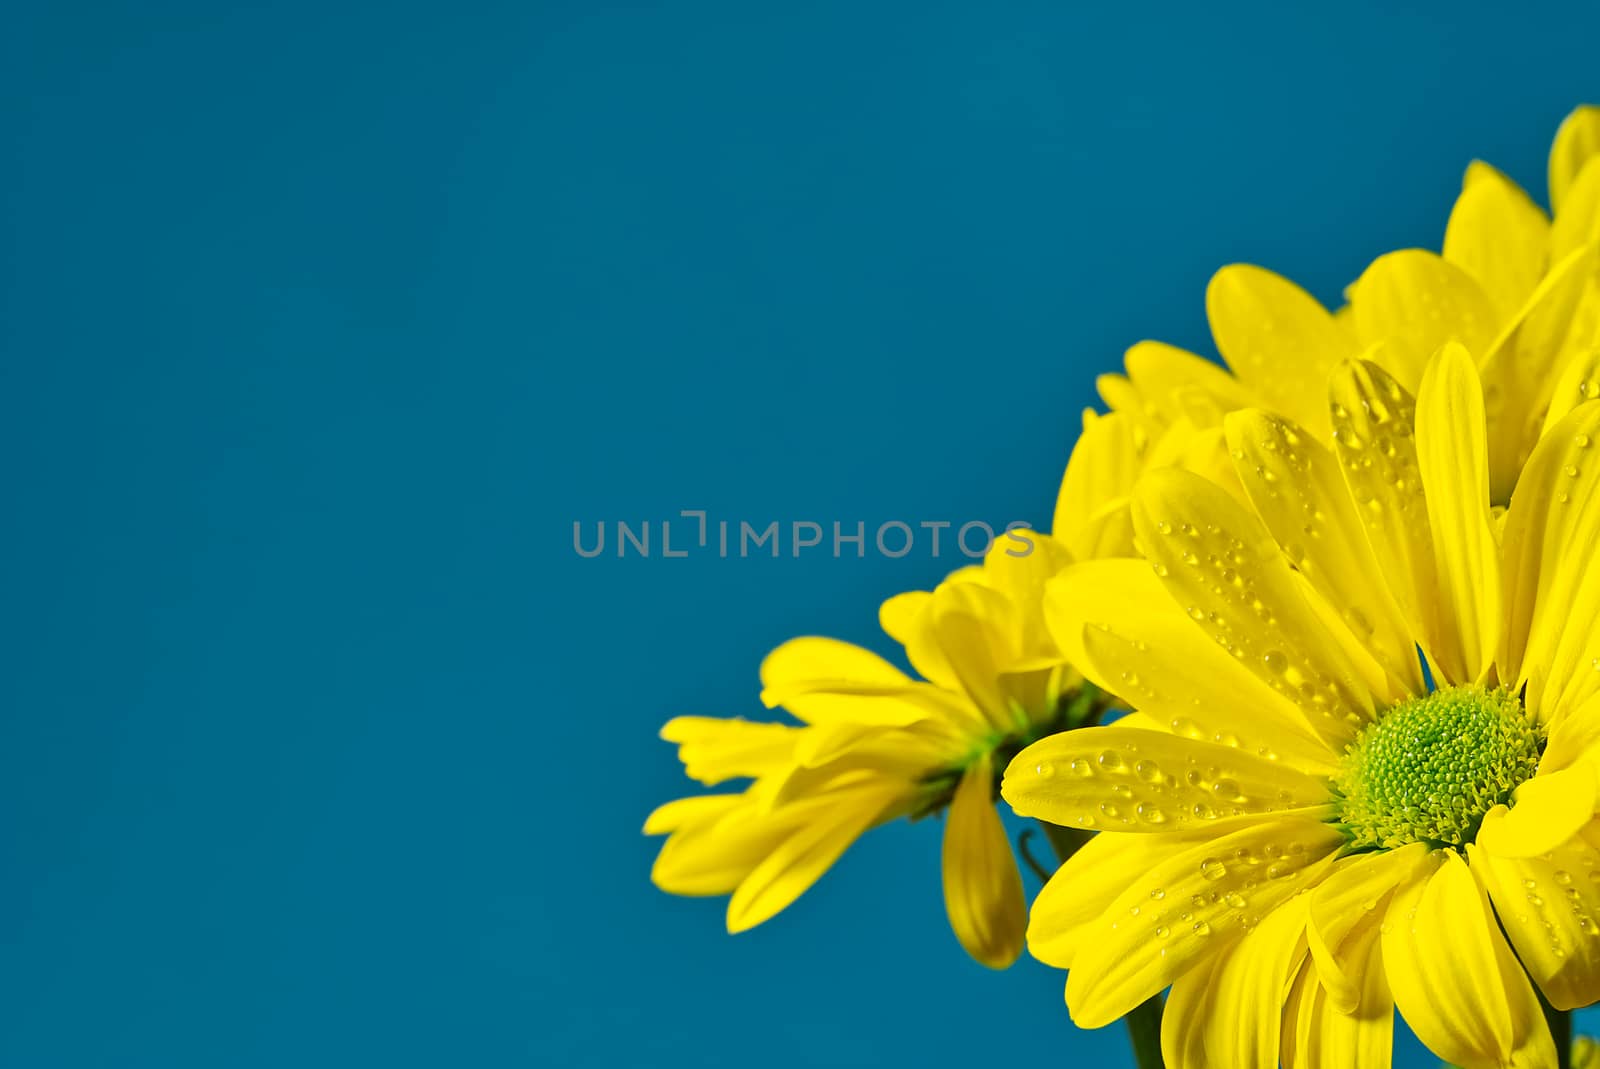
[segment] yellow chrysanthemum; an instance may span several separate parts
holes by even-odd
[[[1600,999],[1600,822],[1594,818],[1600,742],[1600,571],[1590,567],[1600,540],[1600,402],[1578,406],[1541,437],[1505,510],[1491,505],[1491,452],[1480,373],[1465,347],[1448,342],[1422,370],[1416,400],[1392,374],[1367,361],[1336,368],[1327,405],[1334,449],[1290,421],[1253,409],[1226,418],[1228,450],[1250,506],[1192,472],[1151,473],[1134,492],[1132,526],[1148,559],[1080,563],[1049,585],[1045,613],[1064,650],[1094,680],[1140,710],[1119,724],[1058,734],[1026,748],[1007,769],[1002,792],[1018,813],[1101,832],[1049,882],[1034,905],[1027,940],[1036,957],[1069,970],[1065,997],[1078,1024],[1103,1026],[1171,984],[1161,1038],[1169,1067],[1387,1065],[1395,1006],[1437,1055],[1461,1066],[1556,1066],[1555,1050],[1533,985],[1559,1010]]]
[[[998,771],[1021,746],[1076,720],[1092,697],[1062,658],[1042,620],[1043,584],[1071,560],[1047,535],[1028,532],[996,542],[982,565],[961,569],[932,591],[900,594],[882,605],[880,620],[924,679],[914,679],[866,649],[827,638],[797,638],[777,648],[762,665],[763,702],[793,713],[799,725],[694,717],[677,718],[663,727],[663,737],[678,744],[687,775],[711,786],[740,776],[754,779],[741,793],[684,798],[661,807],[646,821],[647,834],[669,834],[653,869],[653,880],[665,891],[689,895],[731,894],[726,923],[734,933],[765,921],[792,903],[867,829],[902,816],[918,817],[947,807],[942,866],[947,911],[953,930],[973,958],[994,968],[1008,967],[1021,951],[1027,913],[1022,884],[993,795]]]
[[[1412,248],[1382,255],[1347,289],[1348,306],[1332,313],[1294,283],[1261,267],[1239,264],[1219,269],[1207,288],[1206,307],[1214,341],[1231,375],[1200,357],[1158,342],[1140,342],[1125,355],[1126,374],[1101,375],[1097,386],[1111,413],[1086,412],[1058,502],[1053,528],[1080,560],[1131,553],[1127,504],[1137,479],[1146,471],[1176,465],[1224,483],[1232,479],[1218,450],[1221,418],[1230,411],[1258,406],[1286,415],[1327,442],[1333,428],[1325,408],[1327,375],[1348,358],[1373,361],[1414,393],[1426,358],[1448,339],[1459,342],[1475,357],[1483,379],[1491,438],[1491,497],[1503,505],[1539,434],[1582,400],[1600,397],[1600,283],[1595,270],[1600,239],[1600,108],[1585,106],[1569,115],[1555,138],[1548,165],[1553,220],[1509,179],[1486,163],[1472,163],[1446,226],[1441,253]]]

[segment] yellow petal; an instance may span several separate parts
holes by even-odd
[[[1586,348],[1574,355],[1563,367],[1553,389],[1542,432],[1546,435],[1554,428],[1574,409],[1585,402],[1600,398],[1600,348]]]
[[[1442,669],[1446,681],[1459,684],[1482,679],[1491,666],[1499,637],[1501,602],[1499,554],[1490,515],[1487,440],[1482,391],[1472,359],[1461,345],[1448,344],[1429,362],[1417,400],[1416,431],[1419,470],[1423,483],[1438,570],[1437,593],[1445,622],[1438,647],[1427,650],[1432,660]]]
[[[1559,128],[1551,149],[1548,168],[1549,195],[1553,210],[1560,212],[1572,184],[1586,164],[1592,159],[1600,155],[1600,109],[1592,105],[1582,105],[1568,115]]]
[[[1452,210],[1443,244],[1443,258],[1473,276],[1493,305],[1497,320],[1503,322],[1514,314],[1538,284],[1548,262],[1549,220],[1518,185],[1488,164],[1474,163]]]
[[[1124,360],[1129,376],[1145,401],[1146,407],[1157,411],[1165,423],[1173,423],[1181,416],[1192,420],[1201,411],[1220,413],[1255,403],[1239,381],[1215,364],[1193,353],[1160,342],[1142,341],[1127,350]]]
[[[1212,976],[1209,1011],[1205,1019],[1205,1050],[1217,1065],[1271,1069],[1278,1064],[1284,996],[1305,955],[1304,927],[1305,905],[1303,897],[1293,898],[1276,908],[1226,954]]]
[[[1514,790],[1512,807],[1496,806],[1484,819],[1475,841],[1482,850],[1500,857],[1525,858],[1547,853],[1555,849],[1588,823],[1595,811],[1596,791],[1595,770],[1588,762],[1581,762],[1561,770],[1537,775]]]
[[[1111,499],[1085,519],[1072,537],[1069,548],[1075,558],[1084,560],[1136,556],[1128,508],[1129,500],[1125,495]]]
[[[932,618],[932,635],[947,667],[993,729],[1003,732],[1026,727],[1026,717],[1013,708],[1000,676],[1015,667],[1022,656],[1020,628],[1016,607],[1000,592],[975,583],[944,583],[936,590]]]
[[[1546,747],[1540,761],[1539,774],[1545,774],[1561,770],[1583,760],[1600,767],[1600,692],[1565,713],[1551,728]]]
[[[1415,870],[1428,848],[1416,842],[1396,850],[1359,854],[1336,861],[1331,874],[1310,893],[1307,939],[1323,987],[1329,1000],[1341,1013],[1354,1013],[1362,1001],[1363,969],[1391,890]]]
[[[1129,411],[1139,415],[1143,408],[1139,393],[1132,382],[1125,376],[1118,374],[1101,374],[1096,379],[1096,391],[1108,407],[1114,411]]]
[[[1140,471],[1143,446],[1136,435],[1137,421],[1131,414],[1118,412],[1088,421],[1072,452],[1059,492],[1052,523],[1052,533],[1081,555],[1083,550],[1077,539],[1092,517],[1107,503],[1128,494]]]
[[[1490,442],[1490,474],[1492,499],[1498,503],[1508,500],[1521,466],[1533,450],[1560,371],[1595,337],[1600,321],[1600,294],[1595,281],[1596,249],[1587,245],[1557,261],[1515,317],[1505,325],[1486,359],[1479,360],[1488,421],[1496,430]]]
[[[1411,366],[1393,370],[1402,384],[1410,390],[1420,381],[1424,361],[1447,342],[1457,341],[1478,357],[1486,356],[1496,333],[1499,317],[1477,282],[1463,269],[1431,252],[1419,249],[1406,249],[1384,255],[1375,261],[1353,286],[1352,307],[1357,335],[1364,346],[1382,340],[1397,341],[1415,357]]]
[[[944,669],[947,680],[945,687],[915,681],[873,653],[848,643],[820,637],[802,637],[790,641],[775,649],[762,664],[762,702],[769,707],[781,706],[810,725],[848,724],[884,727],[907,727],[918,723],[958,734],[968,733],[985,722],[966,696],[948,689],[960,685],[953,672]],[[932,623],[920,629],[926,636],[925,645],[939,655]]]
[[[1334,455],[1293,424],[1259,410],[1244,410],[1229,415],[1224,424],[1237,473],[1257,513],[1298,570],[1331,605],[1340,606],[1341,623],[1377,658],[1394,682],[1385,693],[1392,700],[1424,690],[1415,645],[1402,611],[1384,584],[1372,582],[1383,571],[1343,481]]]
[[[1426,646],[1437,630],[1434,589],[1435,565],[1431,532],[1418,468],[1414,435],[1415,399],[1380,365],[1366,360],[1346,362],[1330,378],[1330,405],[1334,427],[1333,439],[1347,485],[1391,592],[1410,620],[1412,633]]]
[[[1565,1010],[1586,1006],[1600,999],[1600,853],[1580,836],[1549,851],[1542,857],[1506,858],[1469,845],[1470,864],[1487,888],[1499,918],[1522,963],[1553,1006]]]
[[[792,833],[753,868],[735,890],[728,905],[727,928],[732,934],[758,925],[787,907],[816,881],[862,833],[875,824],[884,811],[898,800],[903,787],[875,785],[839,794],[829,808]]]
[[[1505,631],[1499,657],[1501,672],[1508,682],[1527,683],[1526,705],[1546,724],[1555,724],[1565,710],[1577,707],[1600,686],[1592,660],[1600,653],[1593,636],[1600,599],[1600,570],[1593,567],[1595,547],[1600,544],[1600,511],[1588,506],[1600,499],[1600,404],[1590,402],[1573,411],[1543,438],[1527,465],[1512,499],[1503,536]]]
[[[1112,726],[1086,728],[1051,735],[1023,749],[1006,769],[1001,794],[1018,814],[1043,819],[1060,826],[1131,832],[1163,832],[1201,828],[1220,819],[1260,815],[1331,803],[1326,781],[1239,750],[1164,733]]]
[[[1300,708],[1306,719],[1325,740],[1346,743],[1372,714],[1373,704],[1361,670],[1331,637],[1307,601],[1293,571],[1261,521],[1212,484],[1186,472],[1167,470],[1148,475],[1136,491],[1133,509],[1135,531],[1163,582],[1176,601],[1219,645],[1266,684]]]
[[[829,638],[807,636],[789,640],[773,650],[762,663],[760,673],[763,686],[762,700],[769,708],[781,705],[791,708],[790,701],[794,696],[814,692],[832,692],[870,694],[894,692],[912,682],[904,673],[879,656],[859,646]]]
[[[1190,841],[1187,837],[1101,834],[1094,836],[1055,871],[1035,899],[1029,914],[1027,937],[1028,951],[1037,959],[1058,968],[1070,968],[1087,938],[1092,938],[1099,918],[1126,888],[1126,872],[1146,870]]]
[[[647,818],[642,832],[647,835],[658,835],[670,833],[690,824],[715,820],[743,802],[743,794],[717,794],[681,798],[658,806]]]
[[[1117,1019],[1207,957],[1226,948],[1314,878],[1344,839],[1338,831],[1320,820],[1288,819],[1249,824],[1227,835],[1190,846],[1147,868],[1120,872],[1126,888],[1098,920],[1069,971],[1066,995],[1073,1019],[1082,1028],[1100,1027]]]
[[[917,590],[894,595],[884,601],[879,607],[879,620],[881,628],[892,638],[903,646],[909,645],[921,625],[920,621],[923,611],[932,603],[932,592]]]
[[[722,804],[720,814],[705,807],[694,820],[681,823],[663,845],[652,868],[651,879],[659,888],[672,894],[696,896],[728,894],[793,831],[839,804],[830,796],[810,798],[778,811],[768,811],[763,800],[749,790],[742,794],[719,796],[731,800]],[[668,812],[663,819],[675,823],[684,815]]]
[[[1327,415],[1320,403],[1328,373],[1342,360],[1355,355],[1356,343],[1319,302],[1293,283],[1263,268],[1240,264],[1222,268],[1212,279],[1207,290],[1207,314],[1218,350],[1240,380],[1271,407],[1323,436],[1328,430]]]
[[[1151,567],[1143,561],[1119,560],[1078,563],[1047,585],[1044,616],[1064,654],[1101,688],[1120,695],[1177,735],[1238,748],[1315,774],[1329,774],[1335,765],[1335,754],[1313,731],[1297,707],[1242,666],[1173,605]]]
[[[679,756],[689,777],[710,786],[735,778],[760,776],[791,761],[801,734],[799,730],[782,724],[753,722],[738,718],[678,717],[667,722],[659,733],[664,740],[679,743]]]
[[[1030,530],[1015,532],[1011,538],[998,538],[985,559],[983,574],[984,582],[1008,599],[1013,610],[1011,617],[1019,630],[1013,641],[1024,657],[1059,657],[1045,624],[1042,610],[1045,584],[1074,562],[1072,555],[1062,543],[1049,535]],[[1013,538],[1026,539],[1026,548],[1016,543]]]
[[[1174,982],[1165,1004],[1162,1020],[1161,1045],[1165,1069],[1212,1069],[1220,1064],[1207,1051],[1205,1043],[1208,1019],[1212,1016],[1211,995],[1215,970],[1222,962],[1224,955],[1218,954],[1201,962]]]
[[[976,960],[990,968],[1003,969],[1015,962],[1023,944],[1027,913],[1021,880],[1005,829],[994,804],[992,759],[987,753],[968,768],[958,786],[947,815],[942,850],[942,868],[945,903],[950,925],[965,949]]]
[[[1600,237],[1600,157],[1591,157],[1568,188],[1564,202],[1554,218],[1551,231],[1551,253],[1553,261],[1558,261],[1581,247],[1594,244]]]
[[[1315,967],[1304,966],[1285,1008],[1285,1032],[1294,1031],[1283,1064],[1290,1069],[1383,1069],[1391,1064],[1394,1009],[1383,967],[1380,941],[1376,937],[1367,939],[1354,972],[1360,983],[1360,1000],[1354,1011],[1342,1012],[1332,1000]]]
[[[1442,850],[1433,872],[1401,889],[1390,903],[1383,932],[1381,951],[1395,1002],[1411,1028],[1436,1056],[1468,1069],[1510,1066],[1556,1069],[1556,1051],[1533,988],[1500,932],[1483,890],[1458,854]]]

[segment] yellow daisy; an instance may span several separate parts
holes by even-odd
[[[1020,954],[1027,915],[1021,880],[994,798],[998,772],[1024,744],[1084,720],[1098,695],[1064,662],[1042,619],[1043,586],[1071,560],[1055,540],[1031,531],[997,541],[982,565],[963,568],[932,591],[901,594],[883,604],[879,619],[923,678],[915,680],[869,650],[828,638],[802,637],[781,645],[762,664],[763,703],[793,713],[798,725],[688,716],[671,720],[661,735],[678,744],[687,775],[710,786],[740,777],[754,780],[741,792],[684,798],[664,805],[648,817],[645,832],[668,835],[651,876],[664,891],[688,895],[730,895],[726,925],[734,933],[764,922],[793,902],[867,829],[905,815],[914,818],[947,809],[941,865],[949,923],[969,954],[987,966],[1004,969]]]
[[[1250,506],[1189,471],[1154,471],[1135,490],[1131,524],[1148,559],[1079,563],[1048,586],[1045,615],[1070,661],[1140,710],[1117,724],[1056,734],[1027,748],[1007,768],[1002,793],[1019,814],[1101,832],[1047,884],[1032,908],[1027,944],[1039,959],[1067,969],[1066,1002],[1080,1026],[1104,1026],[1170,985],[1161,1041],[1169,1067],[1387,1065],[1394,1007],[1438,1056],[1461,1066],[1556,1066],[1555,1047],[1536,992],[1563,1011],[1600,998],[1600,821],[1594,820],[1600,715],[1600,570],[1589,567],[1600,541],[1600,402],[1566,413],[1537,443],[1505,510],[1491,505],[1491,452],[1480,371],[1464,347],[1450,342],[1422,370],[1417,398],[1374,362],[1349,361],[1334,372],[1328,405],[1332,449],[1303,427],[1255,409],[1224,420],[1230,455]]]

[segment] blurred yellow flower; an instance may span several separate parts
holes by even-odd
[[[661,734],[678,745],[687,775],[710,786],[738,777],[754,780],[742,792],[684,798],[658,808],[645,824],[647,834],[668,834],[651,875],[659,888],[684,895],[731,895],[726,924],[735,933],[765,921],[792,903],[867,829],[903,816],[916,817],[947,808],[942,866],[947,914],[957,937],[973,958],[995,969],[1009,966],[1020,952],[1027,915],[1021,881],[994,798],[997,773],[1021,746],[1082,718],[1095,696],[1062,658],[1042,620],[1043,585],[1072,559],[1053,538],[1029,531],[996,542],[981,565],[960,569],[932,591],[901,594],[883,603],[879,618],[922,678],[916,680],[865,648],[822,637],[797,638],[777,648],[762,665],[763,703],[793,713],[798,725],[686,716],[668,722]]]

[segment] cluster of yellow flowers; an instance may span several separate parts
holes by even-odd
[[[1548,1023],[1600,998],[1600,573],[1600,266],[1600,108],[1583,107],[1561,125],[1549,159],[1550,215],[1495,168],[1471,165],[1437,253],[1413,248],[1378,257],[1331,312],[1291,282],[1256,266],[1226,266],[1212,279],[1205,302],[1222,367],[1166,344],[1140,342],[1098,386],[1109,413],[1087,412],[1061,487],[1052,527],[1025,557],[997,544],[981,565],[883,603],[879,618],[921,679],[859,647],[815,636],[784,643],[762,664],[763,702],[795,723],[679,717],[664,727],[691,777],[707,785],[746,779],[743,790],[670,801],[649,817],[645,831],[666,836],[652,878],[673,894],[728,895],[731,932],[764,922],[796,899],[868,828],[944,810],[943,879],[950,926],[974,959],[1002,969],[1022,951],[1067,970],[1066,1005],[1080,1027],[1101,1027],[1162,996],[1159,1054],[1169,1068],[1389,1065],[1395,1009],[1433,1052],[1458,1066],[1558,1066],[1595,1053]],[[1029,907],[995,794],[1018,814],[1045,822],[1067,858]]]

